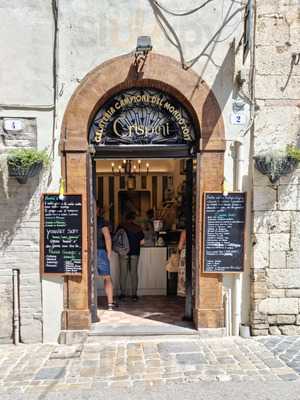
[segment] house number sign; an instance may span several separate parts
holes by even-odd
[[[148,88],[135,88],[120,92],[105,103],[98,111],[90,127],[90,142],[96,145],[114,145],[123,144],[127,145],[142,144],[192,144],[195,140],[195,135],[192,120],[187,110],[172,96],[156,89]]]

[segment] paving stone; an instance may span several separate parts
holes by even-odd
[[[193,377],[199,376],[197,377],[199,377],[203,375],[202,371],[196,370],[192,370],[190,371],[186,371],[184,372],[184,376]]]
[[[139,356],[128,356],[128,362],[132,362],[141,361],[143,358],[142,354]]]
[[[145,360],[160,360],[160,356],[159,353],[152,353],[150,354],[145,354],[144,357]],[[165,354],[167,353],[163,353],[161,354]]]
[[[79,374],[80,372],[80,377],[93,377],[95,374],[95,368],[81,368]]]
[[[129,375],[124,375],[120,376],[116,376],[112,377],[112,381],[121,381],[125,380],[128,381],[129,377],[130,379]]]
[[[146,367],[140,368],[141,367],[128,366],[127,369],[128,373],[133,374],[138,374],[143,372],[145,368]]]
[[[161,364],[159,359],[157,360],[148,360],[146,361],[146,365],[150,367],[159,367]]]
[[[197,343],[193,342],[167,342],[165,343],[159,343],[158,348],[159,352],[162,353],[180,353],[197,352],[199,351],[199,347]]]
[[[279,368],[283,366],[283,364],[280,360],[272,358],[268,359],[265,359],[264,362],[269,368]]]
[[[218,375],[217,378],[218,381],[223,382],[227,382],[232,380],[232,378],[230,376],[226,375]]]
[[[161,353],[160,354],[160,359],[164,361],[169,361],[173,360],[174,356],[174,354],[172,354],[163,352]]]
[[[39,372],[35,375],[35,379],[40,380],[47,380],[60,379],[64,377],[66,372],[66,369],[64,368],[43,368],[38,371]]]
[[[235,360],[231,357],[221,357],[217,358],[217,361],[221,364],[231,364],[235,362]]]
[[[285,375],[281,375],[280,378],[281,379],[285,381],[294,381],[298,379],[299,378],[298,375],[294,374],[287,374]]]
[[[146,343],[143,345],[143,350],[144,354],[153,354],[157,353],[158,349],[156,344],[152,344]]]
[[[160,375],[164,378],[180,378],[182,374],[178,372],[164,372]]]
[[[116,381],[118,382],[110,382],[112,383],[108,386],[115,388],[127,388],[131,386],[132,384],[131,382],[127,381],[118,381],[120,382]]]
[[[255,376],[259,374],[259,371],[257,370],[245,370],[244,373],[249,376]]]
[[[127,375],[127,371],[128,372],[126,367],[122,367],[124,368],[116,368],[114,371],[114,376],[118,377],[119,376],[123,376]]]
[[[99,361],[97,360],[84,360],[82,364],[85,367],[94,367],[94,368],[98,366],[99,365]]]
[[[178,354],[176,355],[176,359],[179,364],[205,364],[206,362],[206,361],[202,354],[198,353],[186,353],[182,354]]]
[[[208,375],[221,375],[224,371],[216,369],[204,369],[204,373]]]

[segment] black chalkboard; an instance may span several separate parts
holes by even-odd
[[[246,193],[229,193],[226,197],[221,193],[205,193],[204,210],[204,272],[220,273],[233,272],[242,272],[244,265],[244,233],[245,227]]]
[[[44,273],[55,274],[77,274],[82,272],[82,195],[66,194],[63,200],[60,200],[58,194],[44,194],[42,200],[42,235],[43,257]]]

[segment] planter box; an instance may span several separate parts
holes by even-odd
[[[9,176],[14,177],[15,177],[20,184],[24,184],[26,183],[28,178],[36,175],[39,174],[42,168],[43,164],[43,162],[39,162],[34,164],[29,167],[24,168],[23,166],[14,164],[14,165],[10,164],[8,159],[8,170]]]
[[[261,156],[256,156],[254,157],[256,169],[263,174],[268,176],[269,180],[273,184],[282,176],[286,175],[292,172],[296,167],[299,161],[289,156],[277,159],[267,159],[267,157]]]

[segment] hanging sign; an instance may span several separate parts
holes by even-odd
[[[55,274],[66,275],[81,274],[82,270],[82,196],[79,194],[65,194],[63,200],[59,200],[59,194],[43,194],[41,206],[41,221],[42,225],[41,234],[41,247],[42,273],[47,274]]]
[[[91,124],[90,131],[90,142],[96,145],[118,145],[123,144],[127,145],[162,144],[187,144],[192,145],[195,141],[195,135],[192,120],[186,109],[172,96],[164,92],[151,88],[135,88],[133,89],[125,90],[112,97],[100,108]]]
[[[217,273],[242,272],[244,268],[244,236],[246,208],[246,193],[233,192],[225,196],[223,193],[204,193],[204,200],[204,266],[203,268],[204,272]]]

